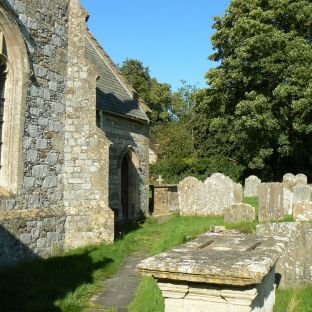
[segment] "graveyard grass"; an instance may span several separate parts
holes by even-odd
[[[151,256],[193,239],[200,234],[208,231],[211,225],[224,225],[223,217],[187,217],[173,216],[169,218],[157,220],[149,217],[143,224],[125,230],[116,241],[114,245],[105,245],[105,244],[78,249],[62,254],[56,255],[46,260],[39,260],[22,264],[14,268],[0,271],[0,292],[1,312],[20,312],[22,307],[23,311],[39,312],[43,311],[64,312],[93,311],[99,310],[97,306],[92,306],[91,300],[93,296],[102,290],[106,279],[116,273],[121,266],[124,259],[139,250],[149,250]],[[129,307],[129,312],[151,311],[155,312],[164,310],[163,299],[155,281],[151,278],[144,278],[141,283],[136,293],[136,297]],[[279,290],[277,299],[278,305],[276,312],[286,311],[283,307],[287,308],[299,302],[303,310],[290,310],[288,311],[311,311],[312,302],[309,303],[307,298],[302,299],[303,295],[312,298],[312,287],[295,292],[295,297],[292,292]],[[245,232],[254,232],[256,222],[231,225],[225,225],[229,228],[239,229]],[[112,307],[111,312],[117,310]]]

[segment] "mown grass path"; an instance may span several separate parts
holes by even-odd
[[[112,245],[99,245],[75,250],[61,255],[57,255],[46,260],[41,260],[22,264],[17,267],[0,271],[0,312],[68,312],[93,311],[98,307],[93,303],[92,298],[103,291],[106,281],[118,272],[126,259],[140,250],[150,250],[149,255],[156,254],[193,239],[199,234],[206,232],[212,224],[217,225],[223,225],[223,217],[185,217],[173,216],[167,220],[159,221],[155,219],[147,219],[144,223],[126,233]],[[130,312],[164,312],[163,299],[155,281],[151,278],[144,278],[139,286],[135,298],[128,308]],[[289,291],[278,291],[276,312],[296,311],[305,312],[312,311],[311,286],[297,292]],[[227,227],[239,229],[245,232],[254,231],[256,223],[245,223]],[[290,306],[296,306],[296,310],[290,310]]]

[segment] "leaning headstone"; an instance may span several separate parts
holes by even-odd
[[[303,201],[295,204],[293,210],[293,217],[295,221],[312,221],[312,202],[310,201]]]
[[[282,180],[283,187],[288,189],[291,190],[292,190],[296,183],[296,181],[295,176],[291,173],[286,173],[283,177],[283,182]]]
[[[307,185],[296,185],[294,188],[294,203],[296,203],[302,201],[310,201],[311,199],[311,186]]]
[[[254,221],[255,219],[255,207],[252,206],[248,204],[240,203],[235,203],[226,208],[224,212],[224,222],[227,223],[238,223],[246,221]]]
[[[261,183],[259,190],[259,205],[258,220],[261,222],[282,220],[284,215],[283,198],[283,185],[280,183]]]
[[[253,197],[258,196],[259,186],[260,188],[261,180],[256,176],[252,175],[245,179],[244,196],[247,197]]]
[[[283,198],[284,204],[283,202],[284,210],[284,214],[292,215],[293,208],[293,204],[294,198],[293,192],[292,192],[288,189],[287,188],[283,188]]]
[[[307,183],[307,176],[303,174],[297,174],[295,177],[295,185],[306,185]]]

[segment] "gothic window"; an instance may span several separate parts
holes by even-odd
[[[4,34],[0,32],[0,169],[2,165],[1,159],[3,140],[3,131],[4,115],[5,95],[5,87],[7,75],[7,52],[5,40],[3,35]]]
[[[16,195],[22,188],[24,176],[23,167],[23,155],[22,151],[26,112],[27,93],[30,83],[30,70],[29,57],[24,37],[14,17],[8,11],[2,0],[0,0],[0,158],[0,187],[9,191]]]

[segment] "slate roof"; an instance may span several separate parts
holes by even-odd
[[[149,120],[145,112],[149,110],[147,106],[138,99],[133,98],[133,94],[136,95],[135,90],[125,81],[116,65],[112,61],[104,50],[99,45],[95,39],[90,36],[86,36],[86,57],[94,66],[99,74],[99,78],[97,82],[96,99],[98,108],[108,112],[116,113],[120,115],[124,115],[126,117],[139,119],[145,121]]]

